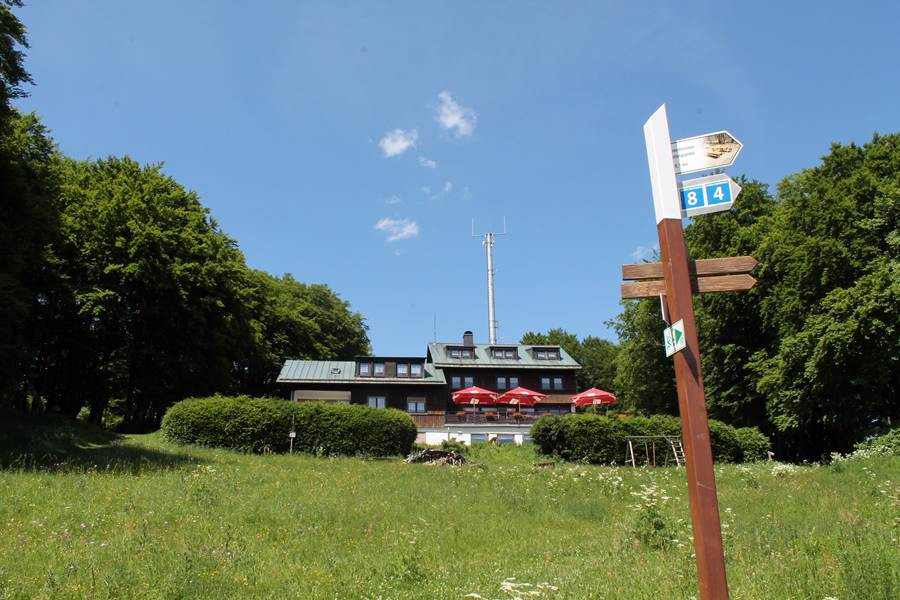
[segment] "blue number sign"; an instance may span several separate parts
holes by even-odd
[[[680,186],[680,199],[682,216],[686,217],[729,209],[741,190],[740,186],[726,175],[718,174],[682,182]]]

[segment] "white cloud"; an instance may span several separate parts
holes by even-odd
[[[375,224],[374,228],[385,233],[387,243],[418,236],[419,230],[417,223],[408,219],[393,219],[385,217],[381,219]]]
[[[379,141],[379,145],[385,157],[391,157],[401,155],[409,149],[415,147],[418,139],[418,134],[416,129],[405,131],[401,129],[396,129],[385,134],[383,138]]]
[[[652,260],[658,255],[659,249],[658,244],[654,244],[646,247],[644,246],[637,246],[632,253],[633,260],[637,261]]]
[[[443,91],[438,94],[441,103],[437,110],[435,120],[445,129],[454,131],[456,137],[470,136],[473,132],[476,124],[477,116],[471,108],[463,106],[456,102],[448,91]]]
[[[384,200],[385,204],[390,205],[394,205],[403,203],[403,201],[401,197],[397,195],[392,195]]]
[[[427,168],[431,169],[435,169],[437,166],[437,162],[433,160],[423,156],[419,156],[418,160],[420,165]]]

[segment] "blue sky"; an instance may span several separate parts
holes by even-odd
[[[200,196],[225,231],[238,241],[251,267],[329,285],[366,317],[375,353],[420,355],[433,336],[435,314],[439,341],[456,340],[469,328],[480,342],[488,339],[484,248],[469,234],[473,217],[478,231],[508,229],[495,248],[498,339],[515,343],[525,331],[562,327],[580,335],[615,336],[603,323],[619,312],[620,265],[646,256],[657,240],[641,125],[660,104],[667,103],[673,138],[727,129],[746,145],[730,171],[774,185],[787,174],[817,164],[832,142],[868,142],[873,132],[900,132],[900,4],[892,2],[304,2],[158,1],[152,2],[33,0],[17,13],[29,29],[31,46],[26,63],[37,84],[19,107],[40,113],[64,153],[80,159],[126,154],[145,163],[165,162],[165,171]]]

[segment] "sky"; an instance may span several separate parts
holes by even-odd
[[[457,2],[211,1],[28,0],[16,13],[29,30],[26,66],[36,82],[18,108],[39,113],[63,153],[82,160],[127,155],[144,163],[164,163],[164,172],[198,194],[224,231],[238,242],[250,267],[329,286],[365,317],[375,354],[422,356],[429,341],[457,341],[468,328],[482,344],[488,340],[485,249],[473,232],[498,232],[494,253],[498,342],[516,343],[524,332],[561,327],[580,336],[616,337],[606,323],[620,312],[621,264],[652,258],[657,241],[642,125],[665,102],[673,139],[727,129],[745,145],[729,172],[776,186],[784,176],[817,165],[832,143],[867,143],[874,133],[900,132],[900,2]]]

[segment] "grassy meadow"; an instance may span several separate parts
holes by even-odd
[[[227,451],[171,445],[156,434],[123,437],[65,426],[52,433],[25,423],[0,434],[0,598],[281,598],[326,599],[689,598],[697,595],[683,468],[640,469],[562,464],[539,468],[532,448],[477,448],[471,455],[481,466],[431,467],[391,460],[247,455]],[[892,599],[900,597],[900,458],[874,457],[843,461],[827,467],[766,464],[717,466],[730,587],[733,599]]]

